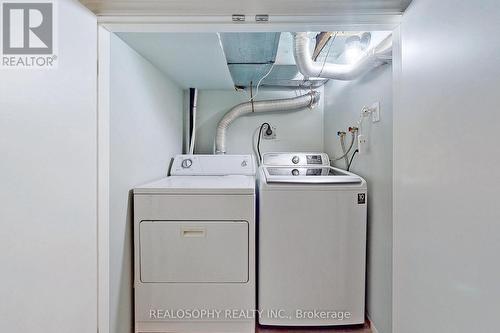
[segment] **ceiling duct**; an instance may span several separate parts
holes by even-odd
[[[279,32],[264,33],[219,33],[220,39],[225,55],[228,67],[235,86],[241,88],[250,86],[251,81],[255,86],[259,80],[270,71],[276,59],[280,36]]]
[[[277,32],[271,32],[267,33],[220,33],[219,36],[233,82],[236,88],[247,88],[251,85],[256,86],[260,80],[260,86],[274,87],[278,88],[282,87],[305,88],[303,89],[316,88],[324,84],[328,80],[317,78],[310,78],[306,81],[301,73],[300,74],[294,60],[292,63],[279,61],[279,51],[282,47],[291,51],[292,40],[290,38],[289,34],[284,34]]]
[[[314,61],[311,54],[310,39],[306,32],[297,32],[294,36],[294,57],[300,72],[306,77],[319,77],[328,79],[343,80],[352,80],[362,75],[373,68],[389,62],[392,58],[392,35],[388,36],[376,46],[368,50],[355,62],[351,64],[338,64]]]

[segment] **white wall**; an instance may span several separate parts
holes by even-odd
[[[375,102],[380,102],[381,121],[373,124],[370,118],[365,118],[362,128],[362,134],[367,135],[369,148],[367,154],[356,154],[350,170],[364,177],[368,184],[368,221],[367,280],[367,311],[371,319],[380,333],[391,333],[392,295],[392,136],[393,127],[392,98],[392,66],[384,65],[373,70],[357,80],[344,82],[331,80],[325,87],[326,96],[324,116],[325,120],[325,150],[331,156],[342,156],[342,152],[337,134],[338,131],[347,131],[348,126],[355,126],[364,105],[369,106]],[[336,161],[336,166],[345,169],[345,160]],[[348,133],[347,145],[351,138]]]
[[[264,113],[245,116],[238,119],[227,129],[227,152],[231,154],[252,154],[252,137],[255,131],[263,122],[267,122],[277,127],[277,140],[261,140],[261,151],[323,151],[323,89],[320,87],[321,100],[316,108],[277,114]],[[249,97],[246,92],[206,90],[200,90],[198,104],[196,147],[196,153],[212,153],[216,127],[221,118],[234,106],[240,103],[248,101]],[[298,94],[294,90],[282,91],[274,91],[261,89],[256,100],[294,97]]]
[[[1,279],[0,288],[0,332],[52,332],[71,331],[77,333],[95,333],[97,324],[97,276],[96,193],[97,189],[96,114],[96,32],[96,17],[75,1],[58,1],[58,68],[47,70],[16,69],[0,70],[0,254]]]
[[[500,51],[497,38],[490,33],[500,31],[500,2],[493,0],[473,1],[433,0],[414,0],[403,18],[402,29],[402,60],[401,97],[395,109],[394,159],[394,332],[402,333],[441,332],[498,332],[498,315],[500,307],[500,266],[497,261],[500,250],[500,213],[498,202],[500,153],[497,144],[500,131],[499,93],[500,81]]]
[[[182,150],[182,122],[183,92],[178,86],[116,36],[111,35],[111,60],[110,128],[110,333],[124,333],[132,331],[133,306],[132,299],[133,290],[132,229],[132,213],[131,190],[134,186],[160,178],[166,175],[171,158]]]

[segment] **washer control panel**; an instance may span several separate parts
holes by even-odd
[[[307,165],[323,165],[323,156],[321,155],[306,155],[307,163]]]
[[[170,175],[215,175],[219,176],[230,175],[255,175],[255,162],[252,155],[177,155],[174,159],[170,171]]]
[[[329,158],[327,154],[323,153],[265,153],[263,156],[263,165],[274,166],[329,166],[330,164]]]

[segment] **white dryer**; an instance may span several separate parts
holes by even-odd
[[[265,325],[296,326],[315,326],[360,324],[364,322],[365,287],[366,216],[367,184],[361,177],[346,171],[330,167],[328,155],[321,153],[268,153],[263,156],[263,164],[259,169],[259,183],[258,268],[258,308],[261,315],[259,323]]]
[[[255,308],[255,162],[251,155],[180,155],[174,159],[171,169],[171,176],[134,189],[134,240],[135,246],[134,261],[135,283],[135,332],[254,332],[255,322],[253,315]]]

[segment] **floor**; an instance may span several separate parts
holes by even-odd
[[[256,333],[373,333],[373,332],[368,321],[367,321],[362,325],[358,325],[338,327],[316,328],[311,328],[279,327],[257,326]]]

